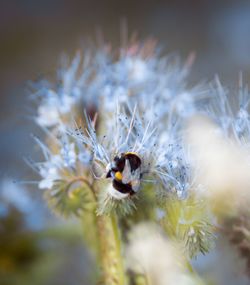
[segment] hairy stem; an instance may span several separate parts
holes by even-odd
[[[116,217],[114,214],[110,216],[102,215],[97,217],[97,226],[99,242],[100,265],[101,269],[101,284],[106,285],[125,285],[125,275],[122,258],[121,249],[121,243],[117,221]]]

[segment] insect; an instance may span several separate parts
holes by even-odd
[[[128,153],[123,153],[119,156],[115,156],[114,160],[112,164],[108,166],[108,171],[105,178],[112,178],[112,184],[114,191],[112,189],[111,195],[118,199],[125,197],[134,195],[138,191],[140,187],[141,173],[141,159],[136,153],[132,152],[126,152]]]

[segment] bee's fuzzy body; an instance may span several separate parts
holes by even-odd
[[[134,195],[138,191],[140,186],[141,170],[141,159],[136,153],[132,152],[126,152],[128,153],[123,153],[119,156],[115,156],[114,160],[107,173],[105,178],[112,178],[112,185],[114,190],[119,192],[125,195],[120,195],[121,197],[125,196],[125,197]],[[111,194],[115,192],[113,192],[113,190]],[[116,196],[117,199],[117,195]]]

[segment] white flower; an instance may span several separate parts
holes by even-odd
[[[151,224],[140,224],[134,228],[130,234],[130,241],[126,249],[127,259],[127,265],[130,270],[145,275],[148,283],[156,285],[176,284],[183,285],[192,285],[199,284],[185,271],[184,266],[185,261],[181,258],[182,254],[179,248],[165,237],[159,228]]]
[[[38,107],[36,122],[43,127],[54,127],[60,124],[62,120],[62,116],[71,112],[74,106],[80,102],[82,93],[81,92],[81,88],[83,84],[83,78],[77,76],[77,72],[80,66],[81,58],[79,53],[74,59],[70,65],[59,73],[59,83],[54,87],[50,84],[48,88],[44,87],[39,94],[41,101]]]
[[[58,108],[58,102],[57,95],[52,91],[51,90],[48,94],[48,97],[45,101],[44,99],[42,103],[38,108],[38,116],[36,120],[38,124],[42,126],[49,127],[53,126],[59,123],[60,121],[60,114]]]
[[[56,181],[57,180],[67,180],[70,176],[74,176],[76,172],[81,176],[84,169],[83,158],[81,157],[83,154],[82,152],[80,156],[77,152],[77,150],[82,148],[69,140],[71,139],[65,134],[60,135],[58,138],[54,137],[52,133],[49,133],[53,141],[55,149],[54,153],[44,144],[36,137],[33,137],[41,149],[44,157],[44,161],[35,163],[27,161],[27,162],[42,178],[39,183],[39,189],[51,189]],[[86,164],[87,162],[86,154],[90,155],[88,151],[85,153]],[[67,177],[64,175],[67,174]],[[81,163],[81,165],[78,164]]]
[[[38,112],[37,123],[42,126],[49,127],[56,125],[60,121],[60,117],[57,111],[53,106],[49,105],[42,105],[38,107]]]
[[[150,75],[150,71],[149,66],[146,59],[142,60],[144,59],[137,57],[127,57],[125,61],[128,69],[129,75],[129,77],[133,80],[137,82],[142,82],[149,79]]]
[[[68,113],[72,110],[72,107],[76,104],[75,99],[67,95],[60,97],[54,91],[50,90],[49,91],[47,95],[47,98],[42,101],[41,105],[39,105],[38,110],[38,116],[36,119],[37,123],[41,126],[48,127],[52,127],[61,123],[61,116]]]
[[[59,111],[61,114],[65,114],[70,112],[72,109],[72,108],[76,103],[76,102],[75,98],[71,97],[72,96],[64,95],[66,96],[62,96],[61,100],[59,102],[59,106],[58,104],[59,110]]]
[[[197,175],[197,182],[207,188],[207,191],[202,190],[201,194],[213,199],[223,202],[225,198],[230,203],[240,206],[249,201],[250,177],[250,154],[248,149],[234,140],[226,137],[222,129],[220,129],[206,118],[198,117],[191,120],[188,130],[187,143],[189,144],[192,158],[192,166]]]
[[[65,167],[71,167],[75,166],[76,160],[77,160],[77,156],[75,150],[75,144],[73,143],[64,143],[62,148],[60,152],[63,159],[64,163],[63,163]]]
[[[43,179],[39,182],[39,188],[42,189],[51,189],[54,183],[54,181],[61,178],[60,173],[60,169],[62,166],[63,161],[59,155],[52,155],[48,161],[41,163],[38,165],[39,171],[40,174]]]

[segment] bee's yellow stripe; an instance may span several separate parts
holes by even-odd
[[[115,173],[115,178],[120,181],[121,181],[123,177],[122,178],[122,173],[118,171]]]
[[[129,154],[136,155],[138,157],[139,157],[137,153],[135,152],[126,152],[125,155]]]

